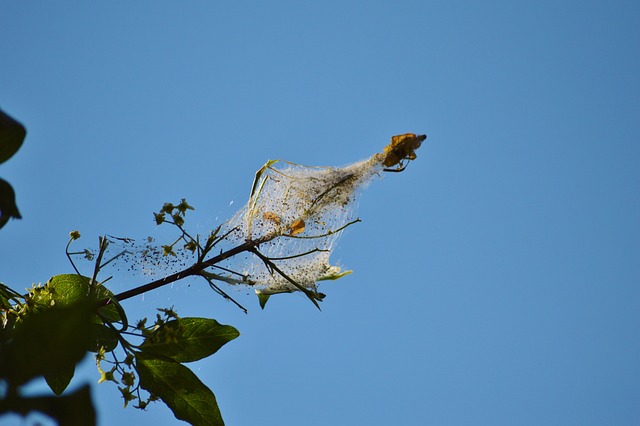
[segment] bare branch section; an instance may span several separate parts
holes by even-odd
[[[191,276],[202,276],[217,293],[245,309],[213,282],[223,282],[228,285],[242,285],[254,288],[263,306],[270,295],[301,291],[317,306],[324,296],[317,291],[317,281],[336,279],[350,273],[330,263],[330,256],[344,229],[361,220],[354,216],[359,195],[366,186],[383,172],[401,172],[417,157],[415,153],[427,136],[407,133],[392,137],[389,145],[381,152],[365,160],[342,167],[311,167],[278,160],[270,160],[256,172],[248,203],[229,220],[205,237],[188,233],[185,229],[186,211],[194,209],[184,200],[177,204],[166,203],[154,216],[157,223],[173,225],[179,234],[171,244],[161,246],[150,239],[138,246],[132,240],[111,238],[118,252],[105,263],[96,262],[95,278],[103,266],[118,264],[130,271],[138,271],[145,275],[163,275],[159,279],[116,295],[114,301],[122,301]],[[100,261],[105,251],[102,247],[99,253]],[[86,254],[87,251],[72,253],[67,254]],[[209,256],[215,250],[219,254]],[[104,304],[112,303],[105,299]]]

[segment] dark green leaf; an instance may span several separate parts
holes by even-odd
[[[92,323],[93,333],[95,340],[93,340],[88,348],[89,351],[96,352],[102,346],[106,352],[110,352],[116,348],[118,343],[118,333],[111,328],[103,324]]]
[[[26,135],[26,130],[22,124],[0,110],[0,163],[2,163],[14,155],[18,150],[22,144]]]
[[[3,375],[14,385],[22,384],[39,375],[55,375],[81,360],[85,354],[92,335],[91,325],[92,321],[94,304],[86,301],[69,306],[52,308],[31,313],[20,322],[16,324],[12,341],[4,347],[7,364],[1,366],[4,370]]]
[[[224,425],[215,397],[212,391],[201,382],[191,370],[179,363],[166,359],[154,358],[143,352],[136,355],[136,365],[141,387],[162,400],[172,411],[177,419],[184,420],[195,426],[213,426]]]
[[[213,319],[201,318],[180,318],[182,319],[169,321],[159,328],[142,343],[141,348],[144,352],[153,353],[170,358],[178,362],[190,362],[198,360],[213,354],[225,344],[239,336],[239,332],[234,327],[220,324]]]
[[[0,179],[0,229],[7,223],[10,218],[20,219],[21,216],[18,210],[15,200],[15,193],[12,187],[9,183],[2,179]]]
[[[75,371],[75,363],[71,363],[67,365],[59,365],[55,371],[48,372],[44,374],[45,379],[47,383],[53,392],[57,395],[61,395],[64,390],[66,389],[74,375]]]
[[[25,416],[34,411],[38,411],[43,413],[56,420],[60,426],[94,426],[96,423],[96,416],[91,397],[89,385],[86,385],[67,395],[59,397],[24,397],[14,396],[0,401],[0,412],[13,412]]]
[[[11,117],[0,110],[0,163],[4,162],[14,155],[18,150],[22,144],[26,135],[26,129],[18,122]],[[7,181],[0,179],[0,229],[6,224],[10,218],[15,218],[20,219],[21,217],[15,201],[15,193],[12,187]]]
[[[73,274],[63,274],[52,277],[42,289],[33,296],[32,304],[36,312],[48,310],[52,307],[66,307],[78,303],[88,303],[92,304],[94,311],[100,301],[112,295],[104,286],[98,286],[94,295],[90,295],[91,289],[89,278]],[[86,349],[94,352],[100,347],[104,347],[108,351],[115,349],[118,342],[117,331],[105,325],[104,321],[111,322],[117,322],[124,317],[124,312],[117,304],[111,304],[98,309],[100,316],[96,315],[92,316],[91,328],[92,338]]]
[[[102,306],[98,311],[100,315],[106,321],[114,323],[117,322],[122,322],[125,329],[128,325],[126,315],[124,310],[118,301],[113,297],[113,293],[104,287],[102,287],[98,294],[97,302],[109,298],[112,302],[106,306]]]

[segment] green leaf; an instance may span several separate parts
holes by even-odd
[[[102,346],[107,353],[113,350],[117,347],[119,341],[118,338],[118,332],[107,326],[103,324],[94,323],[92,326],[93,331],[92,334],[94,338],[88,348],[89,351],[96,352]]]
[[[13,156],[21,146],[26,136],[26,130],[22,124],[0,110],[0,163],[4,162]]]
[[[0,412],[13,412],[25,416],[34,411],[38,411],[47,415],[56,420],[59,425],[64,426],[94,426],[96,423],[96,416],[91,397],[89,385],[86,385],[67,395],[59,397],[44,396],[40,397],[29,397],[11,396],[0,401]]]
[[[172,411],[177,419],[184,420],[195,426],[215,426],[224,425],[215,397],[212,391],[201,382],[191,370],[179,363],[168,359],[155,358],[144,352],[136,353],[136,369],[138,373],[140,386],[152,394],[160,398]]]
[[[61,274],[51,278],[47,284],[51,290],[52,298],[58,306],[66,306],[73,303],[87,299],[90,292],[90,278],[74,274]],[[124,311],[113,303],[99,309],[100,315],[110,322],[118,322],[123,320]],[[96,303],[100,301],[113,296],[113,294],[105,287],[101,285],[97,287],[93,300]]]
[[[10,218],[20,219],[21,216],[18,210],[15,200],[15,193],[11,185],[6,181],[0,178],[0,229],[7,223]]]
[[[62,274],[60,275],[54,276],[47,282],[47,286],[50,290],[52,298],[58,306],[67,306],[77,302],[86,300],[90,290],[90,278],[74,274]]]
[[[178,362],[191,362],[204,358],[213,354],[224,345],[239,336],[238,330],[231,326],[223,325],[212,319],[202,318],[181,318],[181,319],[169,321],[160,327],[142,343],[141,349],[146,352],[170,358]]]
[[[13,339],[3,348],[6,362],[0,368],[3,377],[7,377],[13,386],[22,384],[37,376],[46,375],[51,377],[68,372],[68,366],[79,362],[84,356],[92,335],[91,328],[93,303],[87,301],[64,307],[57,307],[30,313],[20,322],[16,323]]]
[[[270,295],[259,292],[256,292],[257,295],[261,309],[264,309],[270,297]]]
[[[112,295],[104,286],[98,286],[94,295],[90,295],[91,288],[89,278],[73,274],[63,274],[52,277],[42,289],[34,294],[32,300],[33,312],[44,312],[56,308],[64,308],[80,303],[86,304],[92,311],[91,320],[88,326],[91,338],[86,343],[85,350],[95,352],[102,346],[109,352],[118,346],[118,332],[104,324],[103,321],[116,322],[124,317],[124,313],[119,306],[113,304],[103,307],[98,310],[101,316],[95,315],[97,303]],[[47,373],[45,377],[52,390],[57,394],[66,388],[72,376],[74,363],[69,363],[66,367],[61,365],[62,372]]]
[[[67,365],[59,365],[56,370],[44,374],[45,379],[47,383],[53,392],[57,395],[61,395],[64,390],[66,389],[74,375],[75,371],[75,363],[71,363]]]
[[[46,310],[53,306],[61,307],[70,306],[78,302],[84,302],[88,301],[89,291],[90,293],[89,278],[73,274],[64,274],[51,277],[42,289],[35,293],[31,301],[33,308],[37,311]]]
[[[123,322],[123,328],[127,328],[128,324],[126,314],[119,302],[115,299],[114,294],[105,287],[101,286],[98,292],[96,301],[99,302],[107,298],[111,300],[110,304],[101,307],[98,312],[102,318],[111,323],[119,322]]]

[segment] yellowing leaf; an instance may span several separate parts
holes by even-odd
[[[304,232],[305,228],[305,223],[303,220],[299,219],[295,221],[294,221],[291,226],[290,228],[289,235],[294,236],[303,232]]]
[[[263,213],[263,219],[269,221],[273,222],[277,225],[280,225],[280,219],[277,214],[268,211]]]
[[[392,136],[390,144],[385,147],[382,156],[382,165],[389,167],[395,166],[405,159],[414,160],[416,157],[415,150],[419,148],[422,142],[426,139],[426,135],[416,135],[412,133],[408,133],[400,135]]]

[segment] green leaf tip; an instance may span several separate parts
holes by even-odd
[[[261,309],[264,309],[268,300],[269,300],[270,296],[269,294],[265,294],[257,291],[256,292],[259,302],[259,306],[260,304]]]
[[[0,110],[0,163],[4,162],[13,156],[20,148],[26,136],[26,130],[24,126],[7,114]]]
[[[346,270],[348,271],[340,271],[329,273],[318,278],[318,281],[332,280],[336,280],[352,273],[354,271],[350,270]]]
[[[6,181],[0,178],[0,229],[12,218],[21,219],[21,215],[17,207],[15,199],[15,193],[12,186]]]
[[[212,319],[202,318],[180,318],[182,319],[168,321],[147,337],[140,347],[146,353],[170,359],[177,362],[193,362],[214,354],[225,344],[239,336],[238,330],[228,325],[223,325]]]
[[[199,380],[191,370],[179,363],[166,358],[156,358],[153,354],[149,354],[144,351],[136,353],[136,369],[139,375],[140,387],[161,399],[171,410],[176,418],[187,422],[193,425],[212,426],[220,426],[224,424],[215,396],[211,390]]]

